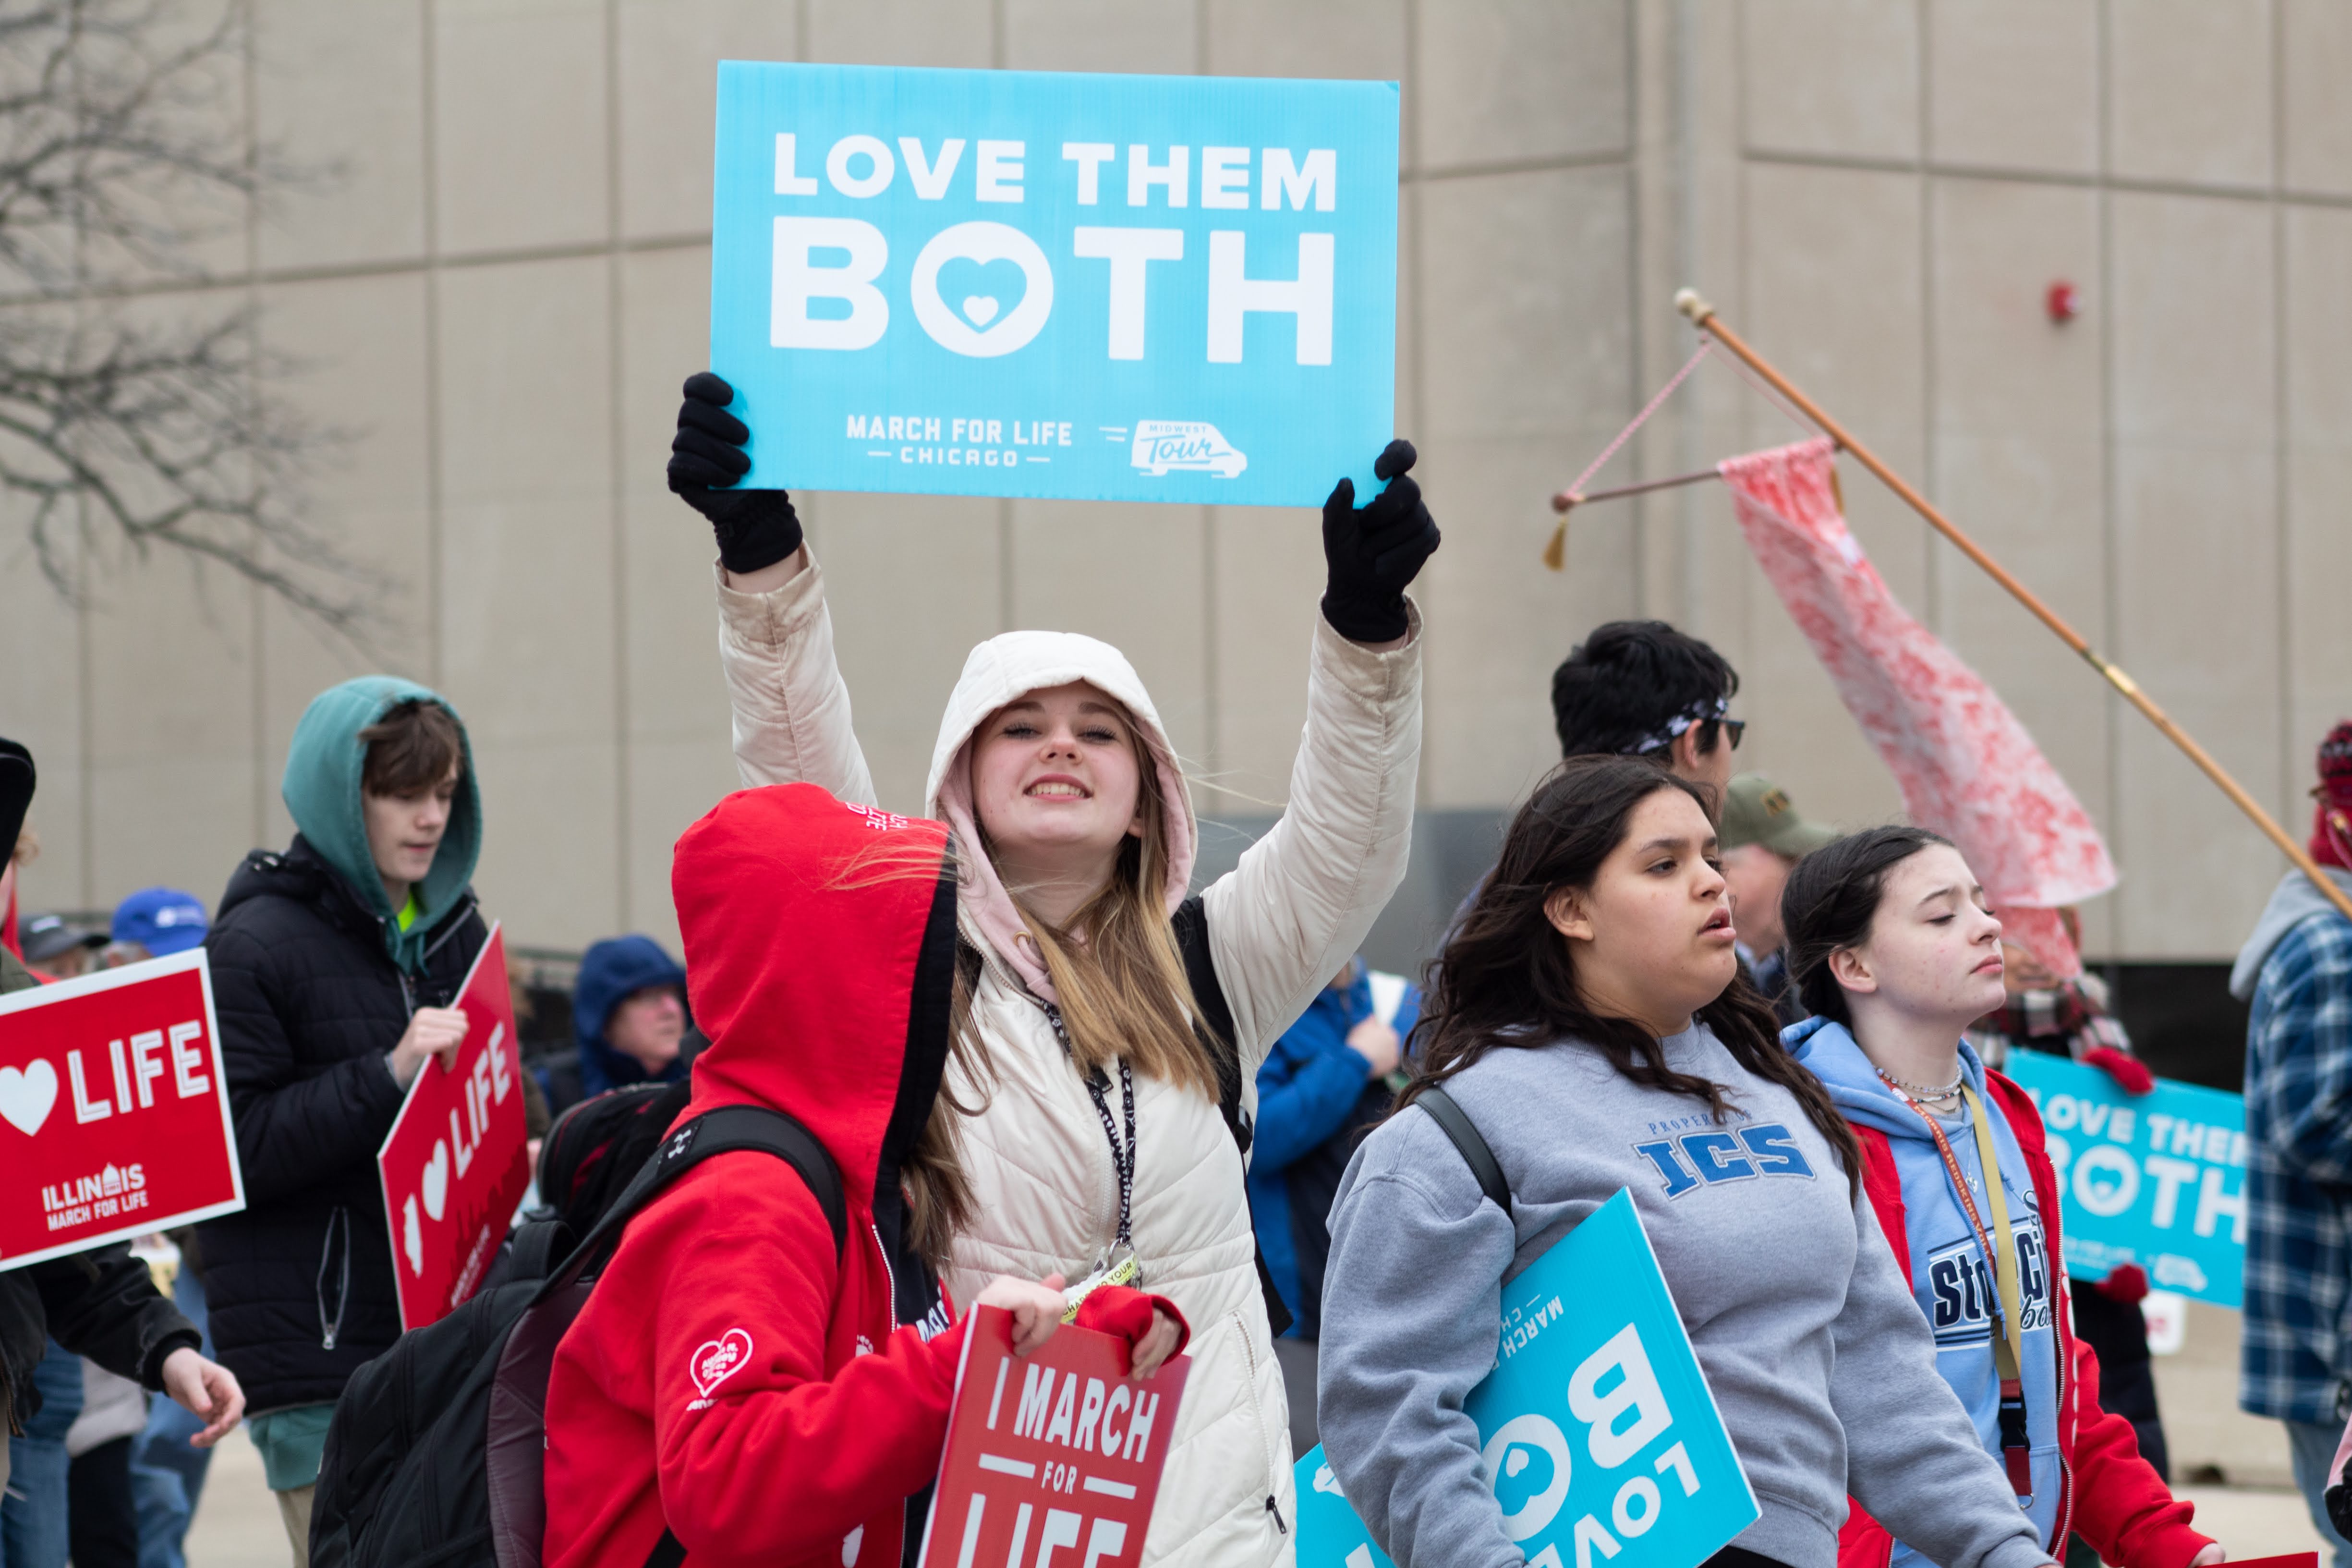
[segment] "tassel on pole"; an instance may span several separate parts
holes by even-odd
[[[2336,909],[2352,920],[2352,900],[2225,769],[2141,689],[2127,673],[2101,656],[2084,637],[1844,428],[1723,323],[1715,310],[1694,289],[1685,288],[1675,295],[1675,309],[1757,374],[1991,577],[2088,664],[2167,737],[2296,866]]]

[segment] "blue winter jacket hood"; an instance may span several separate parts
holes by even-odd
[[[572,1012],[582,1089],[587,1095],[650,1079],[637,1060],[611,1045],[604,1033],[617,1006],[631,994],[649,986],[676,985],[683,993],[688,976],[678,963],[647,935],[633,934],[597,942],[583,955],[575,984]],[[688,1065],[682,1054],[650,1081],[675,1082],[687,1077]]]

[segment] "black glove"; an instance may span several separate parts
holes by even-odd
[[[1403,591],[1441,542],[1440,532],[1408,472],[1417,457],[1409,441],[1392,440],[1375,462],[1375,475],[1390,482],[1361,511],[1355,510],[1353,480],[1342,478],[1324,505],[1322,531],[1328,568],[1327,589],[1320,605],[1325,618],[1339,634],[1357,643],[1389,643],[1405,636],[1411,626]]]
[[[730,384],[707,371],[687,380],[667,471],[668,488],[711,522],[723,566],[731,574],[750,573],[782,561],[800,548],[804,533],[785,489],[730,489],[751,465],[743,448],[751,438],[748,427],[724,409],[734,398]]]

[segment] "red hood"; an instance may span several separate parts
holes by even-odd
[[[851,1209],[897,1210],[898,1163],[923,1127],[936,1100],[946,1059],[955,944],[954,886],[944,825],[844,805],[815,784],[793,784],[740,792],[727,798],[683,835],[676,847],[672,888],[682,931],[693,1016],[712,1042],[694,1061],[692,1110],[744,1102],[776,1108],[803,1122],[835,1157]]]

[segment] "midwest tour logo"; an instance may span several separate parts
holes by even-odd
[[[39,1187],[47,1227],[51,1231],[85,1225],[96,1219],[129,1213],[149,1206],[143,1164],[134,1163],[123,1168],[110,1163],[97,1173]]]

